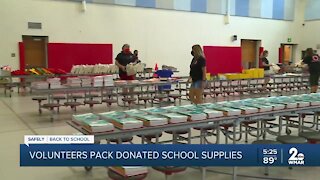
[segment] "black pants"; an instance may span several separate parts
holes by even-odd
[[[310,80],[309,78],[310,82],[310,85],[313,86],[318,86],[319,84],[319,80],[320,72],[315,72],[317,73],[310,73]]]

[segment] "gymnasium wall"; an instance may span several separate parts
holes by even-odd
[[[12,66],[16,69],[19,68],[18,43],[22,41],[22,35],[28,35],[49,36],[49,43],[68,43],[113,44],[113,58],[119,53],[123,44],[127,43],[131,44],[131,49],[138,49],[140,52],[140,59],[150,67],[154,67],[155,63],[161,65],[165,64],[177,67],[180,71],[180,75],[184,75],[188,74],[191,57],[190,53],[192,44],[200,44],[204,46],[240,47],[240,39],[255,39],[262,40],[262,46],[270,52],[269,58],[271,62],[277,62],[278,58],[278,49],[281,43],[285,43],[288,37],[292,37],[293,43],[300,43],[301,25],[301,21],[298,17],[293,21],[288,21],[256,18],[233,16],[230,17],[229,24],[225,24],[225,16],[216,14],[166,10],[162,9],[144,8],[93,3],[88,3],[86,12],[82,12],[82,7],[80,2],[48,0],[0,0],[1,9],[0,14],[1,19],[0,24],[0,33],[2,37],[0,43],[0,54],[1,64],[7,64]],[[27,22],[42,22],[43,30],[32,30],[27,28]],[[231,41],[232,35],[238,35],[238,41]],[[300,1],[301,0],[297,0],[295,9],[297,13]],[[11,57],[11,53],[15,53],[16,57]]]
[[[308,21],[316,20],[320,20],[320,1],[318,0],[306,0],[305,15],[305,20]]]
[[[228,1],[229,1],[230,5],[230,15],[237,16],[250,17],[263,18],[285,20],[294,20],[294,14],[295,0],[91,0],[86,0],[86,2],[91,3],[95,3],[108,4],[129,6],[138,7],[152,8],[185,11],[205,13],[222,14],[227,14],[228,8]],[[75,2],[79,2],[83,0],[71,0]],[[70,0],[60,0],[61,1],[70,1]]]
[[[303,22],[303,25],[301,24],[304,33],[302,34],[301,41],[301,48],[305,50],[305,49],[310,47],[316,49],[319,54],[320,52],[320,31],[319,33],[320,25],[320,1],[318,0],[306,0],[304,18],[305,18],[305,22]]]

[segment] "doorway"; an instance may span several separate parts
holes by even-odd
[[[41,67],[45,67],[46,68],[48,63],[47,62],[47,49],[48,37],[46,36],[27,36],[23,35],[22,37],[24,46],[25,66],[26,69]]]
[[[243,69],[247,69],[260,67],[259,66],[259,52],[261,44],[261,42],[260,40],[256,40],[242,39],[241,42],[242,60],[242,65]]]
[[[293,63],[295,63],[297,46],[299,45],[296,44],[281,44],[279,55],[279,63],[283,63],[284,64],[289,65]]]

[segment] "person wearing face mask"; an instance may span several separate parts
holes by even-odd
[[[130,45],[128,44],[124,44],[122,47],[122,51],[119,53],[115,59],[116,60],[115,63],[119,68],[119,76],[121,80],[134,80],[135,78],[135,76],[134,75],[130,76],[127,75],[126,70],[126,66],[131,63],[136,61],[136,60],[135,56],[131,53],[130,49]]]
[[[191,86],[189,90],[189,97],[191,102],[195,104],[201,104],[203,101],[203,91],[205,83],[206,77],[206,62],[202,49],[200,45],[193,45],[192,48],[191,54],[193,57],[192,61],[190,65],[190,72],[189,83],[191,80]]]

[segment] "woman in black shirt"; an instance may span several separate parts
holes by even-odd
[[[267,50],[263,51],[263,52],[261,56],[261,59],[264,70],[265,82],[264,87],[266,87],[270,80],[270,75],[272,74],[270,68],[271,65],[270,64],[268,58],[267,60],[268,55],[268,51]]]
[[[265,73],[265,75],[270,75],[270,68],[271,64],[270,66],[269,62],[267,58],[268,56],[268,51],[266,50],[264,51],[263,51],[261,59],[262,63]]]
[[[135,75],[128,76],[126,70],[126,66],[131,63],[135,62],[136,60],[135,56],[131,53],[130,49],[130,45],[128,44],[124,44],[122,47],[122,51],[119,53],[115,59],[116,60],[115,63],[119,68],[119,76],[121,80],[133,80],[135,79]]]
[[[190,75],[189,79],[192,83],[189,92],[189,97],[192,103],[197,104],[202,104],[204,84],[206,79],[206,62],[202,49],[200,45],[194,45],[193,47],[192,45],[192,49],[191,53],[193,57],[192,61],[190,65]]]
[[[306,51],[306,55],[303,60],[303,63],[308,65],[310,76],[310,80],[309,78],[311,89],[311,93],[316,93],[319,85],[320,69],[320,59],[319,55],[315,54],[312,48],[308,48]]]

